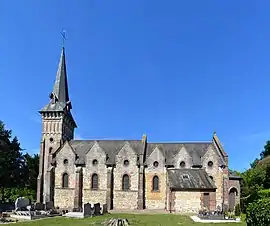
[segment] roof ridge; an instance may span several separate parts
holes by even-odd
[[[147,143],[154,144],[209,144],[213,142],[211,141],[163,141],[161,142],[149,142]]]
[[[96,139],[92,138],[94,139],[82,139],[85,140],[95,141],[98,140],[108,140],[115,141],[113,140],[126,141],[140,141],[140,139]],[[79,140],[77,139],[72,139],[75,140]]]

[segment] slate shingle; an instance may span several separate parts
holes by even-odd
[[[171,189],[180,190],[201,190],[206,189],[213,190],[217,189],[214,183],[205,170],[201,169],[169,169],[167,170],[168,174],[169,186]]]

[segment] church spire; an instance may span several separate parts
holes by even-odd
[[[63,46],[60,59],[56,76],[56,78],[51,96],[51,98],[54,98],[56,102],[60,102],[65,104],[68,103],[69,103],[69,97],[68,88],[67,77],[65,57],[65,50]]]
[[[69,99],[68,85],[67,78],[66,62],[65,55],[65,49],[63,46],[62,49],[59,63],[53,88],[52,92],[50,94],[50,101],[41,111],[41,112],[50,111],[65,111],[69,112],[72,108],[71,103]]]

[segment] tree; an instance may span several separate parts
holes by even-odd
[[[5,129],[5,125],[1,120],[0,122],[0,186],[2,197],[2,202],[4,199],[4,188],[17,186],[21,186],[23,182],[21,175],[22,177],[23,164],[22,166],[23,161],[23,157],[21,151],[20,144],[16,136],[12,139],[12,131],[10,130]]]
[[[267,157],[268,156],[270,156],[270,141],[268,140],[265,145],[264,148],[264,149],[260,154],[261,160]]]
[[[0,121],[0,196],[2,202],[8,199],[14,200],[15,197],[21,195],[34,197],[33,196],[36,190],[36,183],[38,172],[39,156],[37,155],[32,156],[28,154],[23,155],[21,147],[19,142],[16,136],[12,138],[12,131],[5,128],[4,122]]]
[[[25,176],[24,174],[25,180],[25,185],[30,189],[36,191],[37,187],[37,180],[39,168],[39,155],[35,154],[32,156],[27,153],[27,154],[24,155],[25,163]]]

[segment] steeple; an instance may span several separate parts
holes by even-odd
[[[57,72],[56,79],[54,85],[52,94],[53,96],[56,100],[57,101],[64,103],[68,103],[69,101],[68,87],[67,80],[66,65],[65,54],[65,50],[63,46],[60,59]]]
[[[50,95],[50,102],[39,112],[54,111],[63,111],[70,112],[70,109],[72,109],[72,107],[71,103],[69,99],[68,87],[67,76],[66,64],[65,53],[65,49],[63,46],[62,49],[59,63],[55,81],[53,88],[53,90]]]
[[[53,89],[50,95],[50,101],[43,109],[39,111],[42,117],[42,131],[40,151],[40,164],[38,180],[37,199],[38,202],[45,202],[54,200],[54,189],[51,189],[53,185],[53,181],[49,178],[53,178],[54,172],[55,163],[53,159],[54,154],[65,142],[74,139],[74,131],[77,126],[71,112],[71,103],[69,99],[67,76],[65,53],[65,50],[63,46],[61,54],[60,60]]]

